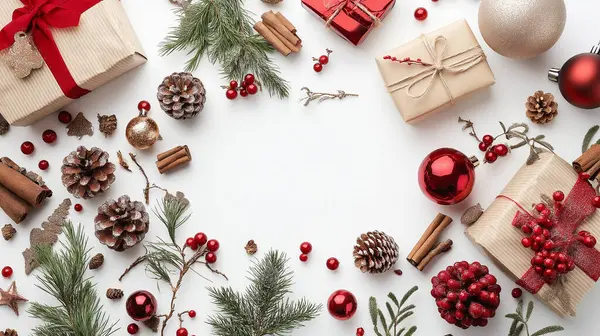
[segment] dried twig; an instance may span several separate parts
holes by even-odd
[[[466,120],[460,117],[459,117],[458,121],[461,122],[465,123],[465,125],[463,127],[463,131],[469,129],[470,127],[471,131],[468,134],[475,138],[478,142],[481,142],[480,138],[477,135],[475,131],[473,122],[469,121],[471,120]]]
[[[333,50],[326,48],[326,55],[328,59],[330,55],[333,51]],[[312,57],[312,60],[316,62],[319,62],[319,58],[317,57]]]
[[[117,156],[119,165],[126,170],[130,172],[132,172],[128,164],[124,158],[120,150],[118,151],[117,152]]]
[[[150,183],[147,175],[142,167],[138,162],[136,158],[136,155],[132,153],[129,153],[129,155],[134,163],[135,163],[143,175],[146,181],[146,186],[143,190],[144,195],[146,204],[149,204],[149,197]]]
[[[358,97],[358,94],[348,93],[341,90],[337,90],[338,93],[330,93],[312,92],[308,87],[304,87],[300,89],[306,92],[307,96],[301,99],[300,101],[304,101],[304,106],[308,106],[311,101],[318,100],[318,103],[331,99],[342,99],[349,96],[353,96]]]
[[[406,63],[407,65],[418,64],[422,65],[423,66],[431,66],[432,64],[424,62],[419,58],[418,57],[415,61],[409,57],[408,57],[401,59],[396,58],[389,55],[387,55],[383,57],[383,59],[388,60],[399,63]]]

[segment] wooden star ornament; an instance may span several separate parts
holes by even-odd
[[[0,306],[6,305],[14,311],[17,316],[19,316],[18,303],[21,302],[27,302],[28,300],[22,296],[17,293],[16,282],[13,282],[9,288],[5,291],[0,288]]]

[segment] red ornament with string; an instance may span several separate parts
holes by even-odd
[[[148,291],[141,290],[137,291],[130,295],[126,302],[126,309],[127,313],[133,320],[143,322],[148,320],[153,317],[156,313],[157,309],[157,303],[155,297]]]
[[[350,292],[346,290],[341,289],[332,293],[328,300],[327,307],[329,312],[335,319],[342,320],[347,320],[351,318],[355,315],[357,308],[357,301],[355,296]]]

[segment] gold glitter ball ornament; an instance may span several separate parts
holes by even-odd
[[[150,103],[143,101],[138,104],[139,116],[130,120],[126,128],[126,138],[131,145],[137,149],[142,150],[150,148],[159,138],[160,134],[158,124],[153,119],[148,117],[147,114],[150,109]]]
[[[517,59],[527,59],[535,57],[545,52],[554,46],[562,34],[566,20],[566,6],[564,0],[482,0],[479,9],[479,27],[482,35],[487,44],[496,52],[506,57]]]

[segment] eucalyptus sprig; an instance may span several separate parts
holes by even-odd
[[[600,129],[600,125],[595,125],[589,129],[584,137],[583,143],[582,146],[582,153],[586,152],[589,149],[593,139],[596,134]],[[600,139],[599,139],[594,143],[600,145]]]
[[[527,336],[540,336],[545,335],[556,332],[563,331],[564,329],[562,326],[554,325],[543,328],[535,332],[531,333],[529,327],[528,323],[531,316],[533,312],[534,305],[533,301],[530,301],[527,306],[527,310],[524,316],[523,313],[523,308],[524,304],[521,299],[518,303],[515,313],[506,314],[506,318],[512,319],[513,321],[509,330],[508,336],[521,336],[523,331],[525,331]]]
[[[369,309],[374,329],[374,333],[378,336],[411,336],[416,332],[417,328],[416,326],[412,326],[409,328],[401,327],[401,323],[407,318],[414,314],[415,305],[411,304],[407,306],[404,305],[411,295],[419,289],[416,285],[406,293],[400,301],[398,301],[397,297],[391,292],[387,295],[391,302],[387,302],[385,304],[389,318],[389,324],[382,310],[378,308],[377,302],[375,297],[371,297],[369,303]],[[381,323],[381,332],[379,326]]]

